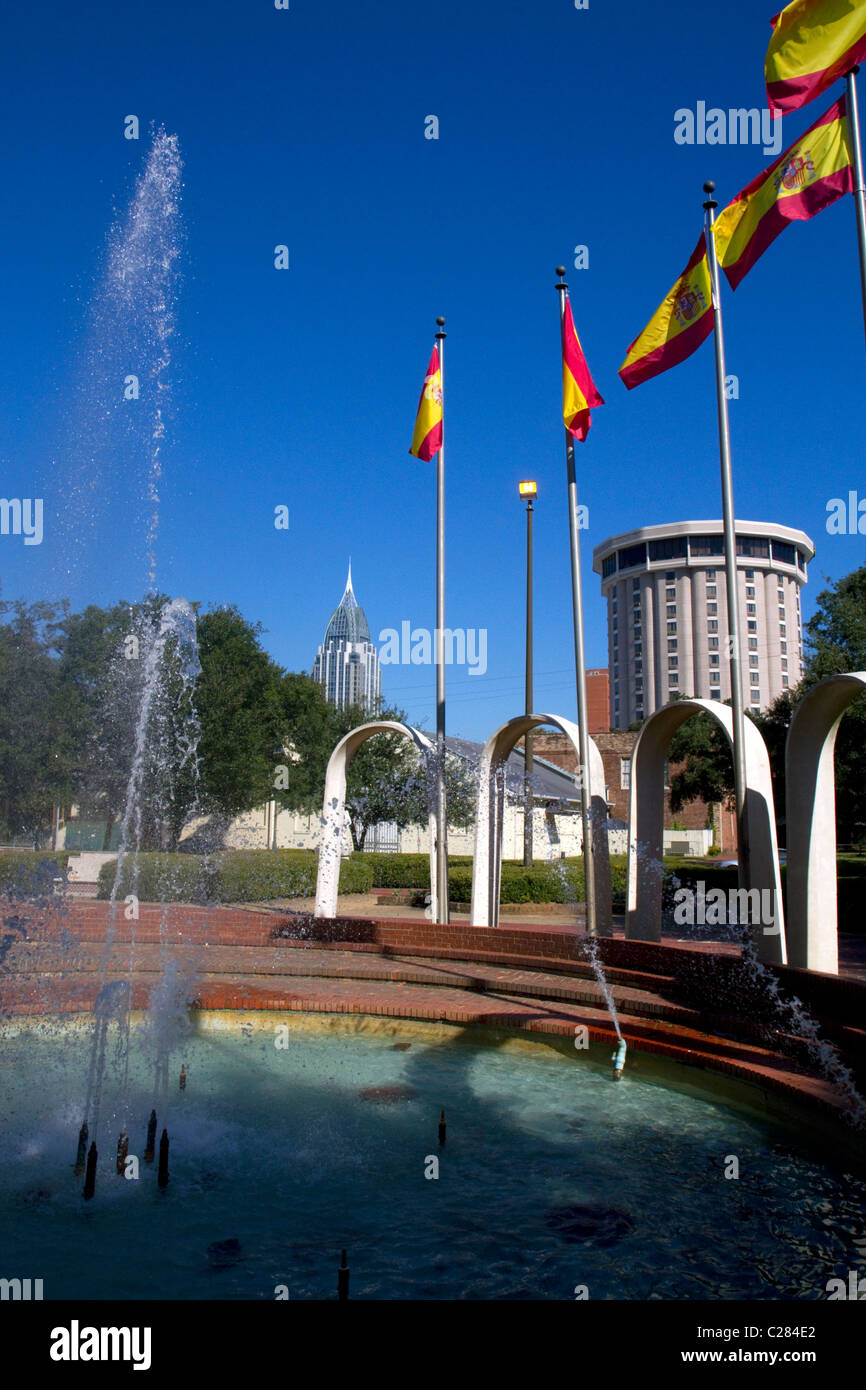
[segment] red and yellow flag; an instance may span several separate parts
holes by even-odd
[[[630,346],[619,374],[628,390],[680,363],[697,349],[713,329],[715,317],[710,274],[705,240],[702,234],[688,265],[646,327]]]
[[[566,297],[563,326],[563,416],[566,428],[578,442],[585,440],[591,425],[591,408],[605,404],[592,380],[574,323],[570,302]]]
[[[714,230],[718,260],[734,290],[773,240],[794,220],[808,220],[855,187],[847,114],[844,95],[802,136],[770,166],[737,195],[716,220]]]
[[[818,97],[838,79],[859,63],[866,61],[866,3],[862,0],[794,0],[772,20],[773,32],[765,60],[765,74],[769,107],[774,114],[796,110]]]
[[[425,461],[431,460],[441,447],[443,436],[443,391],[438,348],[434,346],[421,394],[412,442],[409,452],[414,456]]]

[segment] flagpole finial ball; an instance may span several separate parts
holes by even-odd
[[[446,321],[443,316],[439,316],[436,320],[437,325],[441,328],[443,327]]]
[[[566,269],[564,265],[558,265],[555,272],[559,277],[564,277]]]
[[[708,194],[712,194],[715,190],[715,183],[711,180],[708,181],[703,184],[703,191]]]

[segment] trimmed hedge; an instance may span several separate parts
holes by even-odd
[[[310,851],[229,851],[203,857],[180,853],[144,853],[138,856],[137,896],[144,902],[180,901],[194,903],[223,902],[230,903],[267,901],[279,898],[311,897],[315,894],[317,863],[316,854]],[[372,888],[372,869],[350,858],[341,864],[339,892],[344,893],[369,893]],[[104,864],[99,875],[98,898],[109,899],[116,872],[116,859]],[[125,859],[118,889],[119,899],[132,892],[133,860],[130,856]]]
[[[65,876],[69,855],[63,851],[13,851],[0,854],[0,895],[16,898],[30,898],[52,894],[54,890],[54,879]]]
[[[351,861],[368,865],[373,873],[373,888],[392,888],[429,889],[430,875],[429,857],[425,854],[360,853],[353,854]],[[472,860],[470,856],[454,856],[449,858],[449,868],[471,868]]]

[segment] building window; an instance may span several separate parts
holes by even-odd
[[[781,639],[780,646],[782,653],[787,653],[787,641]]]
[[[717,596],[717,586],[714,584],[707,584],[706,589],[706,597],[715,599]]]
[[[718,604],[714,602],[707,602],[707,615],[716,615],[718,612]]]
[[[747,614],[752,615],[756,614],[756,603],[747,603]]]
[[[667,604],[666,609],[666,614],[668,618],[675,618],[677,613],[676,604]]]
[[[636,660],[634,664],[634,669],[635,673],[642,673],[642,660]]]
[[[669,690],[670,691],[678,690],[679,684],[678,675],[675,673],[670,673],[668,678]]]
[[[639,590],[640,586],[640,579],[635,577],[632,581],[632,586],[633,590]]]
[[[749,620],[747,623],[747,628],[749,632],[757,632],[757,620]]]
[[[788,666],[788,657],[781,657],[781,665],[783,670],[787,670]]]
[[[636,657],[642,655],[642,642],[636,641],[634,644],[634,654]]]
[[[719,689],[713,689],[709,692],[712,699],[721,699],[721,693]]]
[[[620,785],[622,789],[630,789],[630,775],[631,763],[630,759],[620,758]]]
[[[711,666],[718,666],[720,663],[720,658],[718,654],[710,653],[709,658],[709,662]]]
[[[642,676],[637,676],[634,681],[635,689],[638,690],[642,690],[643,685]]]
[[[665,575],[666,582],[675,581],[676,577],[676,571],[668,571]]]
[[[751,687],[751,698],[753,703],[760,703],[760,689],[757,687]]]
[[[716,636],[710,636],[708,639],[708,645],[710,649],[718,649],[719,645],[719,638]]]
[[[668,639],[667,646],[669,652],[677,650],[678,646],[678,639],[674,638],[672,639]]]
[[[757,637],[748,637],[748,645],[750,649],[758,649],[758,641]]]
[[[620,704],[619,698],[615,698],[614,703],[614,708],[615,712],[619,712]]]
[[[746,595],[748,599],[754,599],[756,595],[755,585],[746,585]]]
[[[711,670],[709,673],[709,680],[711,685],[716,685],[720,684],[720,672],[716,670]]]
[[[619,695],[619,685],[618,681],[614,681],[614,695]]]
[[[618,619],[615,617],[613,617],[612,622],[612,630],[615,634],[618,629]]]
[[[783,687],[789,687],[789,678],[787,674],[783,674],[782,681]]]
[[[754,580],[755,576],[755,572],[754,569],[745,569],[745,578],[748,580]]]
[[[668,664],[669,670],[676,670],[678,667],[678,656],[673,656],[668,658]]]
[[[667,635],[677,634],[677,623],[674,621],[667,621]]]
[[[715,580],[716,576],[716,568],[707,568],[705,572],[706,578],[708,580]]]
[[[713,633],[718,632],[718,619],[712,619],[707,622],[707,626],[708,632]]]
[[[749,665],[754,668],[759,666],[759,656],[756,654],[750,654],[749,659]]]

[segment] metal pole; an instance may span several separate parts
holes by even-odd
[[[587,932],[594,937],[597,927],[594,867],[594,850],[592,830],[592,813],[589,782],[589,745],[580,558],[577,493],[573,436],[565,429],[573,614],[577,706],[579,738],[581,807]],[[555,270],[560,280],[556,287],[559,294],[561,336],[564,332],[565,305],[568,287],[564,280],[565,266],[560,266]]]
[[[740,886],[748,888],[751,882],[749,840],[746,812],[745,723],[742,674],[743,666],[740,634],[736,544],[729,419],[725,389],[726,374],[719,272],[713,231],[714,211],[718,204],[712,197],[715,187],[711,180],[703,185],[708,196],[703,206],[707,213],[706,240],[714,306],[714,332],[725,560],[729,658],[733,715],[733,752],[738,841],[738,875]]]
[[[446,726],[444,642],[445,616],[445,481],[444,376],[444,317],[437,317],[438,331],[435,336],[438,347],[441,386],[443,395],[442,441],[437,457],[437,529],[436,552],[436,625],[434,651],[436,674],[436,820],[438,849],[437,876],[438,920],[446,924],[450,921],[448,880],[447,813],[445,782],[445,730]]]
[[[525,683],[525,711],[527,715],[533,714],[533,502],[530,496],[527,501],[527,571],[526,594],[526,660]],[[525,734],[524,801],[524,865],[529,866],[533,861],[533,783],[534,767],[532,730]]]
[[[864,168],[860,132],[858,103],[855,76],[859,69],[856,65],[847,75],[848,116],[852,142],[854,173],[854,195],[857,224],[862,298],[864,319],[864,333],[866,333],[866,186],[864,186]]]

